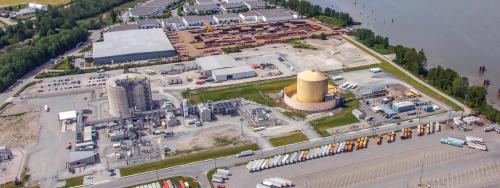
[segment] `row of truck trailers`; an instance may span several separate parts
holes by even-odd
[[[162,185],[158,182],[156,182],[144,185],[137,186],[134,188],[190,188],[190,186],[188,182],[185,182],[181,180],[180,179],[178,183],[173,183],[172,181],[168,180],[164,180],[162,181]]]
[[[463,139],[453,137],[441,138],[440,141],[443,144],[454,145],[452,146],[462,147],[465,145],[466,145],[470,148],[476,149],[478,150],[487,151],[487,147],[483,138],[472,136],[466,136],[465,140]]]
[[[341,141],[343,142],[329,144],[307,150],[293,152],[293,153],[284,154],[264,159],[258,159],[250,161],[246,166],[249,172],[256,172],[275,167],[291,164],[321,157],[330,156],[335,154],[339,154],[343,152],[350,152],[355,149],[359,150],[367,147],[368,139],[367,137],[363,137],[353,140]],[[441,127],[439,123],[431,123],[424,125],[419,125],[417,128],[417,135],[422,136],[426,134],[424,133],[430,134],[441,131]],[[401,131],[401,139],[406,139],[411,138],[412,132],[410,128],[402,128]],[[387,142],[390,143],[394,142],[396,138],[396,134],[394,131],[387,133]],[[379,135],[375,138],[378,145],[382,144],[383,135]]]

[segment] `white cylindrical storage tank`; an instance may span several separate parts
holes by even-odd
[[[123,74],[112,77],[106,81],[107,95],[108,95],[109,111],[110,115],[117,117],[130,117],[132,111],[144,111],[151,110],[152,106],[152,101],[151,90],[149,80],[146,76],[140,74],[134,73],[126,73],[128,74]]]
[[[324,102],[324,98],[327,93],[328,89],[328,82],[327,77],[323,76],[320,72],[312,70],[307,70],[298,74],[297,79],[297,92],[296,99],[300,102]]]

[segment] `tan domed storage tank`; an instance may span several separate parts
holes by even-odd
[[[313,70],[306,70],[299,73],[297,77],[297,92],[296,99],[301,102],[324,102],[324,98],[327,93],[328,89],[328,78],[317,71]]]

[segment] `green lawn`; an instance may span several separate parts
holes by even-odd
[[[305,119],[308,114],[305,112],[297,110],[289,110],[291,111],[286,111],[282,112],[282,114],[288,117],[295,119]]]
[[[0,3],[0,7],[4,7],[16,5],[20,4],[35,3],[49,5],[47,4],[53,5],[64,4],[69,3],[69,0],[1,0]]]
[[[146,185],[157,182],[162,186],[163,186],[163,180],[169,180],[173,183],[177,183],[182,180],[183,182],[187,182],[190,186],[190,188],[201,188],[197,180],[191,177],[180,176],[176,176],[174,177],[162,179],[158,181],[154,181],[146,183],[136,185],[128,187],[130,188],[134,188],[137,187],[141,185]]]
[[[55,64],[50,67],[51,69],[60,70],[70,71],[71,70],[75,67],[74,66],[68,58],[65,58],[62,62]]]
[[[318,49],[313,46],[309,44],[303,42],[303,41],[296,39],[292,39],[287,42],[291,45],[292,45],[293,48],[305,49],[309,49],[313,50]]]
[[[342,26],[346,23],[340,19],[335,17],[323,16],[318,16],[317,19],[321,22],[329,25],[336,26]]]
[[[78,186],[83,185],[83,178],[85,177],[81,176],[80,177],[76,177],[68,179],[66,179],[66,182],[64,187],[66,188]]]
[[[189,100],[191,104],[197,104],[201,102],[205,102],[209,100],[215,101],[220,100],[232,99],[242,97],[249,100],[262,104],[270,106],[276,106],[276,102],[265,95],[271,93],[277,93],[285,87],[291,84],[295,83],[295,78],[291,78],[291,79],[264,81],[240,84],[231,86],[205,89],[188,91],[183,93],[183,96]]]
[[[292,144],[295,143],[306,141],[308,140],[307,136],[305,135],[301,132],[298,132],[293,134],[285,136],[272,138],[269,140],[271,144],[275,147]]]
[[[386,50],[382,45],[375,45],[375,46],[370,48],[375,51],[376,51],[376,52],[381,54],[386,55],[390,54],[395,53],[394,50],[393,46],[389,46]]]
[[[200,161],[217,158],[229,156],[234,155],[246,150],[259,150],[259,146],[255,144],[250,144],[246,145],[228,148],[192,154],[185,155],[172,158],[155,162],[145,164],[136,166],[128,167],[120,169],[121,176],[129,176],[135,174],[166,168]]]
[[[383,69],[387,72],[401,80],[411,85],[418,90],[448,105],[456,110],[463,110],[463,108],[458,105],[450,100],[422,84],[408,75],[404,73],[384,59],[375,54],[359,44],[346,37],[342,37],[351,43],[374,57],[378,60],[382,62],[376,66],[379,67]]]
[[[355,99],[347,99],[351,97],[349,97],[343,96],[349,101],[345,103],[345,107],[343,108],[341,113],[333,116],[324,118],[311,122],[311,124],[316,131],[323,137],[330,136],[330,134],[325,130],[334,127],[346,125],[356,123],[360,121],[352,114],[352,110],[358,107],[359,105],[359,101]]]

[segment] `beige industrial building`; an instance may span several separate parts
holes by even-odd
[[[329,110],[333,108],[337,105],[337,101],[336,97],[340,93],[339,89],[333,86],[328,84],[328,78],[320,73],[319,71],[311,70],[306,70],[297,74],[297,83],[286,87],[283,94],[284,102],[289,106],[295,109],[312,112]]]
[[[110,115],[117,117],[130,117],[134,112],[139,111],[147,111],[152,109],[152,97],[150,85],[150,80],[145,76],[140,74],[134,73],[127,73],[112,77],[106,81],[106,85],[109,107],[109,111]]]

